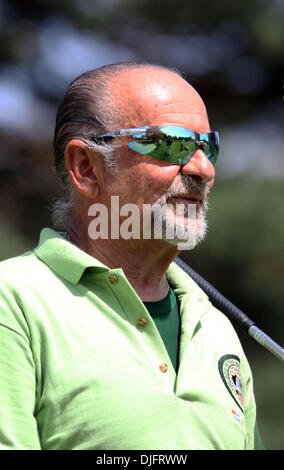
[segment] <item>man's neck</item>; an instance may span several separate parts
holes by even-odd
[[[161,240],[128,240],[120,239],[116,240],[106,239],[108,240],[99,239],[94,241],[87,236],[83,236],[77,231],[68,230],[68,237],[74,244],[87,253],[97,259],[110,268],[122,268],[125,275],[132,286],[142,301],[157,301],[166,297],[169,288],[166,277],[166,272],[170,264],[178,254],[177,248]]]

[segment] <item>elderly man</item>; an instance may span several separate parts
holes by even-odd
[[[179,252],[181,243],[202,241],[206,230],[206,201],[214,180],[214,166],[218,151],[218,135],[210,129],[205,105],[196,91],[177,73],[163,67],[147,64],[123,63],[104,67],[83,74],[70,85],[58,110],[54,144],[57,170],[66,187],[66,198],[57,202],[53,215],[59,230],[43,229],[36,249],[19,257],[1,262],[0,305],[0,364],[1,409],[0,443],[1,449],[113,449],[180,449],[257,449],[263,447],[256,429],[256,410],[250,369],[238,339],[229,321],[211,305],[203,291],[173,261]],[[154,234],[155,210],[146,210],[158,206],[160,226],[159,237]],[[130,207],[134,215],[125,232],[121,231]]]

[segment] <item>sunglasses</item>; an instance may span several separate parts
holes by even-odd
[[[105,142],[114,138],[131,136],[132,138],[128,145],[129,148],[141,154],[150,156],[161,161],[181,165],[186,164],[190,159],[198,148],[201,148],[211,163],[214,165],[217,159],[219,147],[219,137],[218,132],[200,133],[200,134],[185,128],[172,126],[163,125],[161,126],[146,126],[137,128],[120,130],[93,137],[92,140],[96,142],[102,140]]]

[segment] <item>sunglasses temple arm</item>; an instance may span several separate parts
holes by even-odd
[[[208,296],[213,305],[224,313],[235,323],[243,329],[244,329],[248,332],[250,336],[282,362],[284,363],[284,349],[273,340],[269,336],[256,326],[254,322],[243,312],[226,298],[207,281],[177,256],[174,261],[197,283]]]

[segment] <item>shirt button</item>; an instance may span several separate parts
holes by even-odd
[[[139,318],[137,322],[138,326],[142,327],[146,327],[147,323],[148,323],[146,319],[144,318]]]
[[[159,365],[160,370],[164,373],[167,372],[168,368],[168,365],[165,363],[163,363]]]
[[[117,275],[113,274],[110,274],[109,279],[110,282],[114,284],[118,282],[118,278]]]

